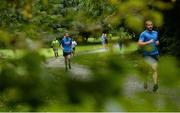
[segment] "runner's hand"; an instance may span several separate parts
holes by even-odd
[[[153,43],[155,41],[152,39],[148,41],[147,40],[147,44]]]

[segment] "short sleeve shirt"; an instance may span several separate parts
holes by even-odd
[[[68,53],[72,51],[72,39],[69,37],[65,37],[61,40],[61,44],[64,49],[63,51]]]
[[[154,40],[154,42],[147,45],[143,47],[143,52],[145,53],[142,53],[146,56],[147,55],[158,55],[159,53],[155,42],[158,41],[158,32],[156,31],[150,31],[146,30],[140,34],[139,40],[145,42],[146,42],[152,39]]]

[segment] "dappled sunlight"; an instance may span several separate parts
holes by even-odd
[[[179,3],[177,0],[162,1],[164,0],[107,0],[58,0],[0,0],[0,112],[140,112],[144,111],[157,112],[180,111],[179,104],[180,106],[180,82],[178,81],[180,73],[178,50],[179,46],[179,30],[173,30],[178,28],[178,22],[174,21],[176,15],[164,16],[169,14],[174,14]],[[137,43],[139,35],[144,29],[144,20],[152,20],[155,27],[161,30],[160,39],[160,51],[165,50],[160,55],[160,59],[158,63],[158,81],[159,89],[153,93],[154,87],[151,68],[142,56],[142,52]],[[62,39],[67,33],[72,40],[77,42],[74,56],[70,53],[71,63],[66,71],[63,53],[63,47],[60,47]],[[153,50],[152,46],[147,46],[143,49],[149,52]],[[51,42],[56,39],[56,49]],[[106,36],[106,42],[104,44],[102,36]],[[147,87],[143,84],[147,80]],[[70,41],[70,52],[72,47]]]

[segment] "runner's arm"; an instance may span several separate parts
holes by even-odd
[[[60,46],[62,50],[64,50],[63,45],[63,41],[61,41]]]
[[[62,45],[62,43],[60,46],[62,50],[64,49]]]
[[[155,42],[157,46],[161,44],[160,43],[159,40]]]
[[[153,42],[153,39],[150,40],[145,42],[144,42],[141,40],[138,41],[138,45],[141,47],[142,47],[149,44]]]

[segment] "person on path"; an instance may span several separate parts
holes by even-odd
[[[108,39],[107,38],[107,34],[105,33],[103,33],[101,37],[101,41],[104,49],[107,49]]]
[[[58,53],[58,49],[60,44],[58,40],[56,38],[52,41],[51,46],[52,46],[55,58],[57,58],[59,56]]]
[[[72,42],[72,54],[74,57],[75,53],[75,48],[77,44],[77,43],[74,39]]]
[[[138,41],[138,45],[142,48],[143,52],[143,57],[144,55],[145,60],[151,67],[153,72],[152,75],[153,80],[154,84],[153,88],[153,92],[156,92],[158,88],[158,74],[157,70],[158,62],[159,52],[157,46],[160,44],[158,38],[158,32],[153,30],[153,22],[151,20],[147,20],[145,23],[146,30],[141,33]],[[147,89],[147,84],[146,81],[144,84],[144,88]]]
[[[63,51],[63,55],[65,60],[65,68],[67,72],[68,68],[71,69],[71,63],[70,58],[71,60],[72,46],[72,40],[69,35],[70,34],[66,33],[61,41],[61,47]]]

